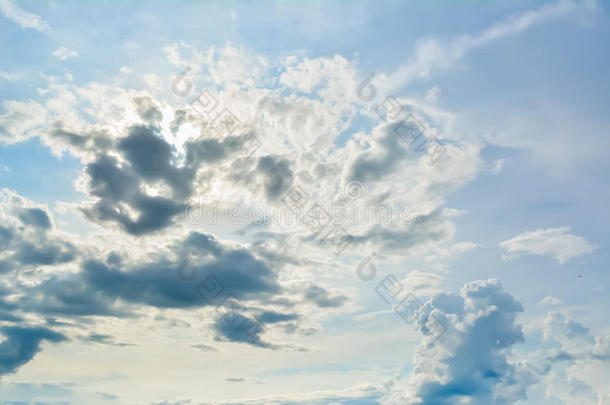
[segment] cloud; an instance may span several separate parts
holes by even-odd
[[[42,32],[51,30],[47,22],[38,15],[30,13],[22,9],[9,0],[0,0],[0,11],[6,18],[11,20],[23,28],[30,28]]]
[[[262,323],[256,320],[236,312],[228,312],[216,320],[213,326],[217,334],[216,341],[222,341],[240,343],[247,343],[257,347],[275,349],[279,347],[274,345],[261,339],[261,335],[264,331]]]
[[[194,344],[196,345],[191,345],[191,347],[205,352],[206,351],[215,351],[219,350],[215,348],[215,347],[203,344]]]
[[[414,358],[414,370],[404,379],[398,379],[390,383],[388,393],[381,402],[389,404],[434,404],[438,405],[459,403],[468,404],[510,404],[525,398],[526,388],[531,382],[530,375],[522,370],[522,365],[510,361],[508,355],[513,345],[524,341],[521,328],[516,322],[516,317],[523,309],[519,302],[506,292],[497,280],[473,281],[465,285],[459,294],[441,294],[428,301],[419,313],[419,321],[423,332],[433,316],[446,325],[446,332],[433,343],[424,338]]]
[[[338,404],[353,405],[380,405],[378,399],[383,395],[382,390],[375,386],[362,384],[351,388],[338,390],[323,390],[305,393],[299,393],[288,395],[280,395],[263,397],[254,399],[228,400],[215,401],[216,404],[229,405],[313,405],[330,404],[334,405]],[[194,400],[183,399],[181,400],[155,402],[154,405],[193,405],[196,403],[201,403]],[[205,403],[205,405],[211,405],[211,403]]]
[[[130,135],[119,142],[119,148],[127,157],[129,164],[122,164],[114,157],[103,155],[99,156],[96,161],[87,165],[85,170],[89,178],[89,190],[98,200],[91,205],[83,207],[83,211],[89,218],[103,222],[116,222],[127,232],[134,235],[140,235],[157,231],[171,225],[173,217],[179,213],[185,212],[186,204],[180,200],[191,193],[187,180],[192,178],[192,173],[187,169],[178,169],[171,165],[169,145],[155,135],[153,130],[143,127],[135,127],[130,131]],[[170,186],[175,200],[168,197],[147,195],[143,190],[143,182],[155,182],[161,180]],[[152,153],[155,159],[148,159],[145,153]],[[135,216],[130,215],[127,207],[136,212]]]
[[[239,152],[242,144],[253,136],[249,133],[218,139],[203,137],[187,141],[184,145],[184,155],[180,156],[173,145],[166,140],[157,124],[162,118],[161,112],[152,99],[144,96],[135,99],[138,115],[151,125],[136,125],[126,128],[126,135],[117,139],[107,138],[96,132],[78,134],[56,128],[51,135],[56,139],[62,139],[80,150],[89,149],[94,160],[87,163],[84,169],[83,178],[87,192],[94,198],[81,206],[89,219],[102,223],[114,223],[131,235],[139,236],[158,232],[171,226],[178,214],[187,214],[188,200],[193,194],[200,168],[211,169],[217,164]],[[272,157],[267,160],[262,159],[259,169],[248,167],[244,176],[249,178],[257,172],[278,168],[286,179],[292,176],[286,162],[279,158],[275,164]],[[285,181],[279,186],[275,183],[265,184],[265,190],[270,199],[275,197],[291,183]]]
[[[431,318],[435,317],[446,325],[446,332],[432,343],[425,334],[415,354],[413,371],[405,377],[397,377],[384,384],[387,392],[380,401],[385,404],[433,404],[438,405],[459,403],[475,405],[511,404],[527,400],[528,389],[538,386],[544,386],[546,397],[558,399],[567,405],[588,404],[602,404],[608,393],[606,381],[597,377],[610,371],[610,338],[595,336],[589,328],[558,311],[549,312],[542,329],[544,340],[549,346],[537,345],[532,349],[523,349],[516,353],[511,350],[516,344],[526,342],[521,327],[517,322],[517,317],[524,309],[496,280],[468,282],[458,294],[444,293],[430,299],[417,314],[422,332]]]
[[[51,228],[51,223],[48,214],[44,210],[37,208],[30,208],[22,211],[19,215],[19,219],[25,224],[34,226],[42,229],[47,230]]]
[[[425,101],[429,103],[430,104],[437,104],[439,101],[442,92],[440,88],[438,86],[434,86],[427,91],[424,97]]]
[[[304,293],[305,298],[314,302],[317,306],[322,308],[339,307],[343,305],[348,301],[348,297],[341,295],[331,295],[331,293],[325,289],[319,286],[311,285]]]
[[[156,125],[163,119],[163,115],[159,107],[150,96],[142,96],[134,98],[134,102],[136,105],[138,114],[142,120],[152,125]]]
[[[443,280],[443,277],[432,273],[423,272],[418,270],[409,271],[401,283],[405,288],[417,296],[434,296],[441,292],[440,286]]]
[[[4,336],[5,340],[0,343],[0,375],[15,372],[18,368],[32,359],[36,353],[40,351],[41,342],[45,340],[52,342],[60,342],[66,340],[65,336],[46,328],[5,326],[0,328],[0,332]]]
[[[266,197],[271,200],[275,200],[285,192],[290,186],[293,180],[293,173],[289,167],[290,163],[287,159],[271,156],[263,156],[258,161],[256,172],[262,175],[265,178],[263,184]]]
[[[113,336],[109,335],[96,333],[93,333],[81,339],[84,341],[91,342],[100,344],[116,346],[122,347],[129,346],[134,346],[130,343],[116,342]]]
[[[195,196],[226,201],[232,197],[251,205],[276,206],[289,186],[299,184],[313,194],[345,201],[343,182],[356,179],[364,183],[371,202],[415,202],[416,209],[404,224],[357,224],[351,231],[358,254],[370,244],[398,252],[411,252],[420,247],[432,249],[451,242],[454,234],[453,211],[444,208],[446,195],[477,174],[479,148],[455,142],[447,145],[452,164],[430,166],[425,155],[412,150],[399,150],[392,132],[398,123],[384,123],[346,142],[342,140],[358,115],[352,100],[356,87],[354,63],[342,58],[324,59],[311,82],[311,98],[284,86],[277,90],[265,83],[265,61],[260,62],[258,75],[239,68],[222,71],[232,52],[214,61],[213,71],[227,76],[227,85],[217,95],[219,104],[238,114],[245,131],[222,137],[211,129],[212,121],[189,106],[174,110],[163,97],[96,83],[80,88],[72,82],[49,87],[43,109],[47,115],[36,130],[18,127],[33,114],[17,114],[18,110],[35,109],[35,104],[12,104],[0,121],[6,124],[6,137],[11,143],[36,135],[56,153],[67,151],[80,159],[84,168],[76,186],[89,197],[79,207],[99,234],[85,242],[72,235],[73,257],[65,256],[61,238],[53,238],[54,222],[47,213],[49,228],[40,212],[28,211],[11,212],[14,221],[30,233],[48,234],[48,245],[60,247],[40,254],[49,264],[70,264],[66,272],[55,269],[35,275],[36,284],[16,281],[17,300],[21,313],[91,321],[85,328],[88,341],[109,344],[117,342],[110,334],[98,334],[93,330],[100,317],[135,317],[151,311],[200,309],[211,317],[203,321],[217,341],[238,343],[275,350],[295,346],[274,343],[278,333],[309,335],[318,329],[305,322],[321,311],[326,316],[334,311],[345,311],[349,298],[342,290],[294,280],[295,274],[313,278],[321,266],[339,264],[303,225],[298,230],[272,222],[258,237],[269,239],[268,235],[294,237],[295,257],[286,254],[264,255],[256,247],[221,241],[208,232],[215,229],[187,233],[192,224],[179,220],[192,207]],[[239,310],[217,303],[207,294],[209,285],[220,287],[242,305]],[[431,294],[437,289],[434,275],[419,272],[411,284]],[[251,154],[240,147],[240,138],[259,136],[265,145]],[[188,271],[195,275],[190,284],[179,277],[187,256]],[[427,128],[436,134],[441,133],[433,116],[425,116]],[[14,243],[14,229],[8,227],[0,243]],[[23,236],[27,250],[36,251],[31,234]],[[368,392],[354,399],[363,403],[379,394]],[[327,395],[337,401],[350,396]],[[225,322],[227,317],[239,326]],[[254,84],[268,87],[247,87]]]
[[[539,304],[547,306],[556,306],[560,304],[561,304],[561,300],[551,296],[545,296],[539,303]]]
[[[482,47],[499,39],[518,34],[533,26],[550,20],[572,15],[579,10],[589,10],[594,3],[566,1],[560,1],[553,4],[547,4],[535,10],[526,12],[502,22],[496,23],[477,35],[471,35],[467,34],[459,36],[448,42],[428,38],[418,40],[415,49],[415,56],[388,77],[386,85],[396,89],[401,87],[418,78],[428,78],[433,70],[450,68],[470,51],[477,48]]]
[[[71,262],[78,256],[76,246],[69,240],[58,234],[55,230],[49,213],[45,207],[32,202],[7,189],[0,189],[0,239],[0,272],[2,272],[2,262],[7,267],[14,268],[18,265],[29,266],[61,264]]]
[[[554,343],[551,349],[541,350],[544,356],[541,362],[547,397],[559,399],[566,405],[595,404],[603,405],[608,398],[609,391],[606,382],[602,379],[596,378],[600,375],[607,375],[610,370],[610,340],[608,336],[603,337],[594,335],[589,328],[558,311],[552,311],[547,316],[544,323],[543,334],[545,340]]]
[[[155,251],[142,254],[119,249],[114,244],[90,246],[83,241],[70,241],[59,238],[51,215],[44,206],[35,204],[11,191],[5,190],[0,193],[0,217],[5,225],[0,227],[0,245],[3,249],[0,258],[6,260],[11,272],[11,288],[5,292],[0,288],[0,319],[10,322],[18,322],[22,319],[12,313],[74,319],[79,323],[86,317],[142,317],[142,306],[163,309],[177,309],[204,308],[217,320],[210,326],[218,341],[245,343],[259,347],[273,349],[296,348],[290,345],[279,345],[262,339],[267,325],[282,332],[289,321],[295,331],[306,330],[298,325],[302,318],[301,314],[281,312],[277,307],[289,307],[295,312],[298,304],[309,309],[311,303],[326,308],[340,307],[347,297],[335,295],[312,283],[288,290],[278,280],[277,272],[242,245],[222,241],[210,234],[194,232],[164,240]],[[109,334],[95,332],[96,322],[87,322],[83,324],[86,334],[76,337],[83,341],[115,346],[130,345]],[[48,272],[28,274],[26,279],[20,280],[21,270],[33,265],[47,265],[53,267]],[[302,294],[305,300],[301,302],[292,302],[282,295],[288,292]],[[106,191],[110,197],[124,193],[121,187],[111,187]],[[56,327],[69,327],[73,324],[61,320],[47,323]],[[228,315],[217,316],[227,311],[231,313],[230,319],[238,320],[237,326],[225,322]],[[140,171],[155,174],[155,168],[142,167]],[[57,265],[69,263],[69,272]],[[196,346],[197,348],[209,350],[207,346]],[[10,301],[3,298],[10,295]]]
[[[552,255],[561,265],[570,260],[587,254],[591,254],[598,246],[591,244],[583,237],[569,233],[570,227],[560,227],[558,228],[537,229],[539,230],[525,232],[505,241],[501,242],[500,246],[506,248],[509,254],[506,258],[511,258],[517,256],[521,253],[526,253],[538,255]]]
[[[589,329],[578,322],[568,319],[561,313],[557,311],[553,311],[548,314],[544,327],[544,335],[545,339],[553,339],[561,343],[565,346],[569,346],[575,343],[587,343],[592,344],[594,341]]]
[[[280,75],[279,80],[284,86],[304,92],[317,95],[327,102],[336,102],[343,98],[348,98],[350,99],[354,97],[354,90],[357,86],[357,71],[352,63],[347,59],[340,55],[335,55],[331,58],[293,58],[286,60],[286,64],[285,71]]]
[[[259,315],[257,318],[266,323],[277,323],[281,322],[292,321],[298,319],[300,315],[294,314],[285,314],[273,311],[265,311]]]
[[[22,307],[47,315],[99,315],[126,316],[132,313],[128,306],[117,304],[117,300],[129,304],[145,305],[160,308],[189,308],[219,305],[220,299],[228,294],[240,300],[260,300],[281,292],[281,288],[277,282],[275,273],[246,249],[225,246],[211,235],[192,233],[184,240],[173,247],[175,260],[160,256],[159,260],[132,264],[114,261],[110,264],[94,259],[84,261],[80,272],[76,274],[54,275],[41,283],[32,294],[22,299]],[[190,286],[180,277],[182,270],[197,275]],[[189,264],[186,270],[184,259],[192,251],[201,256]],[[213,284],[219,291],[209,291],[208,287]]]
[[[46,121],[48,115],[47,110],[38,103],[34,101],[23,102],[15,101],[3,101],[3,105],[6,111],[5,113],[0,115],[0,141],[11,144],[20,142],[32,136],[36,135]]]
[[[74,58],[80,55],[77,51],[62,46],[53,52],[53,55],[62,61]]]

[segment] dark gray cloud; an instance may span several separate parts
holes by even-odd
[[[14,303],[6,301],[4,297],[12,293],[8,289],[4,289],[0,286],[0,321],[16,322],[20,322],[23,320],[14,313],[18,310],[18,305]]]
[[[8,253],[7,266],[17,269],[38,264],[60,264],[80,260],[80,272],[41,272],[36,284],[18,281],[10,293],[14,298],[10,301],[4,299],[4,294],[0,291],[0,319],[11,322],[19,322],[21,314],[35,313],[49,319],[48,327],[71,327],[82,324],[83,334],[79,339],[94,343],[123,346],[127,344],[110,335],[93,332],[94,316],[139,317],[138,309],[143,306],[165,309],[174,308],[223,307],[224,298],[254,306],[234,312],[233,319],[240,321],[238,326],[225,324],[225,316],[218,318],[212,327],[218,340],[244,343],[274,350],[282,347],[262,340],[265,325],[291,322],[298,328],[299,315],[269,309],[282,301],[283,288],[278,282],[277,273],[249,250],[238,245],[223,243],[210,234],[192,232],[183,239],[172,242],[145,261],[135,261],[127,254],[114,251],[98,256],[97,249],[73,244],[57,237],[50,214],[41,209],[20,205],[16,207],[1,207],[0,216],[8,218],[0,229],[0,242]],[[88,166],[91,195],[100,196],[99,207],[119,207],[124,200],[137,208],[137,198],[155,199],[141,194],[138,189],[143,177],[157,178],[166,169],[137,163],[137,171],[131,163],[137,161],[140,157],[129,156],[130,160],[122,163],[114,156],[102,155]],[[323,307],[341,306],[346,298],[332,295],[325,290],[310,288],[305,299]],[[56,338],[51,334],[40,334],[40,340]],[[217,289],[211,293],[209,288],[211,281]],[[143,226],[141,215],[136,226]]]
[[[110,221],[120,224],[125,231],[134,235],[140,235],[160,230],[172,224],[172,220],[175,215],[184,211],[186,205],[180,201],[176,202],[169,198],[148,196],[141,189],[141,183],[138,177],[130,167],[121,166],[117,159],[113,157],[102,155],[94,162],[89,164],[86,169],[90,179],[90,186],[91,194],[99,198],[92,207],[84,207],[83,211],[90,219],[102,221]],[[137,212],[137,216],[134,220],[128,212],[128,207]],[[139,167],[142,172],[148,168]],[[154,172],[154,169],[148,169]]]
[[[46,241],[46,245],[40,245],[25,241],[19,244],[13,257],[16,260],[20,263],[26,265],[50,265],[71,262],[76,256],[76,249],[71,243],[63,241]]]
[[[172,153],[172,147],[166,141],[156,134],[154,129],[150,127],[140,126],[136,126],[131,128],[127,137],[121,139],[118,143],[118,148],[130,163],[136,173],[146,180],[158,180],[168,177],[168,172],[174,169],[171,165]]]
[[[264,195],[268,201],[275,201],[289,189],[293,182],[294,176],[290,162],[286,159],[279,156],[268,155],[257,158],[250,158],[236,159],[232,161],[228,179],[236,184],[248,187],[254,191],[262,188]]]
[[[82,274],[63,274],[50,276],[34,289],[23,288],[25,293],[19,300],[20,308],[24,311],[37,313],[46,316],[76,317],[96,315],[100,316],[113,316],[120,317],[133,316],[132,311],[124,306],[120,305],[101,291],[95,289],[95,286],[89,285]]]
[[[225,341],[239,343],[245,343],[259,347],[273,349],[278,347],[262,340],[260,336],[264,330],[263,324],[259,321],[243,315],[237,312],[231,311],[220,317],[214,322],[213,327],[217,334],[216,341]]]
[[[14,235],[14,231],[4,226],[0,226],[0,247],[2,250],[6,249],[6,248],[12,239]]]
[[[222,140],[201,138],[185,143],[185,163],[180,166],[174,148],[164,140],[157,127],[140,125],[129,128],[126,136],[119,140],[116,146],[123,159],[110,155],[108,150],[98,153],[94,161],[87,164],[85,171],[89,178],[89,187],[91,195],[98,198],[93,205],[83,207],[83,211],[89,219],[102,222],[114,222],[131,235],[142,235],[158,231],[171,226],[175,217],[184,212],[193,193],[193,186],[197,177],[198,170],[205,164],[211,170],[213,165],[224,160],[241,149],[252,134],[228,137]],[[146,193],[144,186],[153,186],[167,189],[171,194],[164,196],[152,196]]]
[[[130,128],[128,136],[118,141],[118,147],[137,175],[148,183],[153,183],[162,180],[172,188],[174,195],[178,198],[188,197],[192,193],[191,186],[195,173],[189,168],[176,166],[173,147],[162,138],[155,127],[135,126]]]
[[[36,353],[40,352],[40,345],[42,341],[59,342],[66,340],[65,336],[46,328],[38,327],[26,327],[6,326],[0,328],[0,332],[4,336],[5,340],[0,343],[0,375],[15,372],[18,368],[32,359]]]
[[[93,333],[80,339],[84,341],[95,343],[107,345],[118,346],[122,347],[129,346],[134,346],[133,344],[129,343],[117,342],[113,336],[104,334]]]
[[[34,226],[41,229],[46,230],[51,228],[51,224],[50,219],[48,215],[44,210],[37,208],[31,208],[25,209],[19,214],[19,219],[25,224]]]
[[[259,158],[256,171],[263,179],[263,185],[266,197],[270,200],[275,200],[285,192],[292,184],[294,176],[290,166],[290,162],[281,157],[267,155]]]
[[[348,300],[347,296],[337,295],[331,295],[331,293],[325,289],[319,286],[311,285],[304,293],[306,299],[314,302],[318,306],[324,308],[339,307],[345,304]]]
[[[273,311],[263,311],[258,317],[258,319],[265,323],[276,323],[290,321],[299,319],[299,314],[286,314]]]
[[[146,122],[152,124],[157,124],[163,119],[163,115],[159,107],[150,96],[141,96],[133,98],[133,102],[136,104],[137,112],[141,119]]]
[[[153,127],[136,126],[129,129],[129,135],[118,142],[118,148],[128,162],[122,164],[117,158],[103,154],[98,156],[94,162],[88,164],[85,170],[89,177],[89,185],[91,194],[99,199],[92,206],[83,208],[83,212],[91,219],[104,222],[109,221],[117,223],[127,232],[133,235],[140,235],[158,231],[171,225],[174,217],[185,210],[186,206],[183,200],[192,194],[191,185],[194,174],[192,170],[185,168],[177,168],[172,164],[173,154],[171,146],[159,136]],[[161,181],[172,189],[172,198],[147,195],[143,190],[143,184],[155,184]],[[129,209],[137,213],[135,219],[129,213]]]
[[[117,302],[146,305],[161,308],[187,308],[218,304],[205,288],[211,279],[217,284],[222,295],[230,295],[240,300],[257,300],[269,298],[281,292],[275,273],[263,262],[256,258],[245,248],[224,246],[212,236],[194,232],[172,249],[182,258],[193,251],[198,255],[186,264],[183,259],[171,260],[164,257],[152,262],[129,265],[125,260],[117,260],[110,264],[94,259],[83,261],[81,272],[77,274],[53,275],[39,285],[34,293],[22,298],[21,305],[30,310],[48,315],[101,315],[128,316],[131,312]],[[180,275],[183,271],[196,276],[187,283]]]

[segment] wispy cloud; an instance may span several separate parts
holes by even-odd
[[[416,45],[415,56],[388,77],[388,82],[394,89],[405,85],[415,79],[428,77],[433,70],[449,68],[473,49],[484,46],[498,39],[517,34],[537,24],[574,13],[575,11],[584,7],[592,10],[595,6],[595,2],[578,3],[567,1],[562,1],[557,3],[546,5],[538,9],[526,12],[513,18],[495,24],[477,35],[463,34],[450,41],[442,41],[432,38],[420,39]]]
[[[50,30],[51,28],[47,22],[43,18],[38,15],[30,13],[22,9],[9,0],[0,0],[0,12],[8,19],[13,21],[23,28],[30,28],[42,32]]]
[[[573,258],[592,253],[597,246],[591,244],[583,237],[569,233],[570,227],[560,227],[558,228],[537,229],[539,230],[525,232],[505,241],[501,242],[500,246],[506,248],[510,254],[504,258],[511,258],[521,253],[527,253],[539,255],[552,255],[561,265]]]

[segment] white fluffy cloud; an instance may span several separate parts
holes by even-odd
[[[558,228],[537,229],[539,230],[525,232],[505,241],[501,242],[500,246],[506,248],[509,254],[504,258],[511,258],[517,256],[522,253],[526,253],[538,255],[549,255],[555,258],[561,265],[572,259],[586,254],[590,254],[596,249],[596,245],[591,244],[583,237],[569,233],[570,227],[560,227]]]
[[[77,57],[79,55],[78,52],[69,48],[62,46],[53,52],[54,57],[55,56],[62,61],[65,60]]]
[[[541,351],[545,357],[542,361],[544,378],[547,397],[559,399],[566,405],[574,405],[589,404],[606,405],[610,394],[610,390],[607,384],[607,376],[610,371],[610,338],[593,335],[591,330],[575,320],[571,319],[563,313],[558,311],[553,311],[548,314],[544,324],[543,333],[545,340],[555,345],[550,349]]]
[[[6,110],[4,114],[0,115],[0,141],[10,144],[20,142],[36,134],[36,131],[40,130],[42,125],[45,124],[48,116],[46,109],[38,103],[34,101],[21,102],[17,101],[4,101],[3,105]]]

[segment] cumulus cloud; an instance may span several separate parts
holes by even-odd
[[[543,376],[545,383],[545,393],[548,398],[557,398],[567,405],[574,405],[587,403],[603,405],[608,398],[609,391],[606,382],[596,377],[601,374],[607,375],[610,370],[610,337],[595,336],[591,330],[578,321],[571,319],[561,311],[552,311],[547,316],[544,322],[543,333],[544,339],[555,344],[551,348],[543,351],[544,355],[542,362]]]
[[[500,246],[506,248],[509,254],[506,258],[511,258],[523,253],[539,255],[549,255],[554,257],[561,265],[572,259],[591,253],[596,249],[596,245],[591,244],[583,237],[569,233],[570,227],[560,227],[558,228],[548,228],[525,232],[505,241],[501,242]]]
[[[538,345],[533,349],[514,351],[514,345],[526,341],[515,318],[524,308],[502,288],[496,280],[469,282],[459,294],[440,294],[428,301],[418,313],[422,333],[430,316],[435,316],[447,326],[446,332],[438,339],[431,342],[424,337],[414,357],[414,370],[404,378],[398,377],[385,383],[386,392],[380,403],[429,404],[510,404],[527,400],[528,390],[541,382],[547,398],[561,401],[566,404],[604,404],[608,397],[608,390],[604,380],[597,377],[610,371],[610,341],[608,337],[595,336],[589,328],[559,311],[550,311],[543,323],[542,332],[546,345]]]
[[[435,316],[447,326],[446,332],[433,343],[424,338],[414,358],[414,370],[405,380],[399,379],[390,383],[389,392],[381,402],[389,404],[452,404],[456,403],[473,404],[511,404],[525,397],[526,389],[531,380],[530,375],[522,370],[524,366],[509,359],[510,349],[516,344],[524,341],[522,331],[515,319],[524,308],[494,280],[470,282],[464,286],[459,294],[440,294],[424,304],[425,310],[420,311],[420,323],[424,332],[431,316]]]

